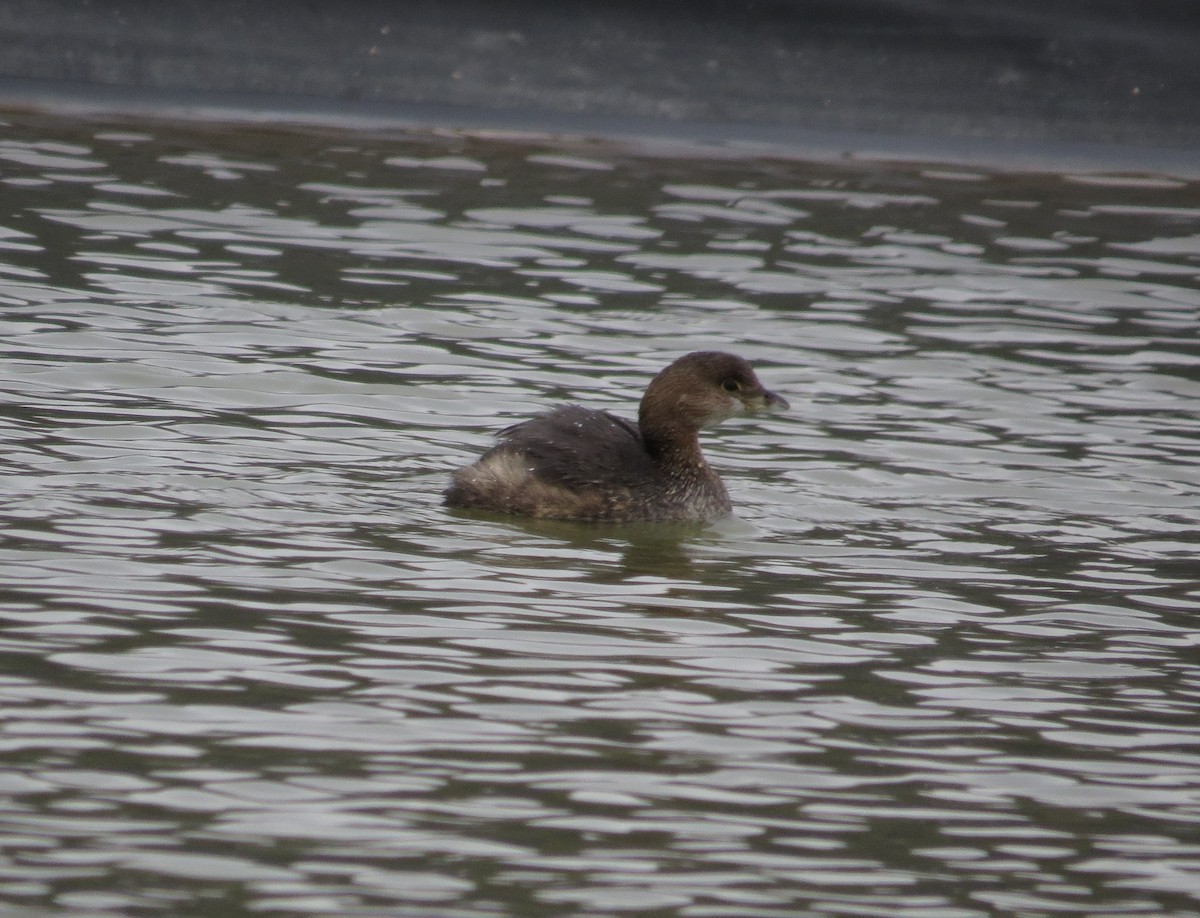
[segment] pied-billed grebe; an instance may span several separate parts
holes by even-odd
[[[702,456],[697,431],[745,410],[788,406],[786,400],[764,388],[747,361],[725,352],[693,352],[673,362],[651,381],[641,401],[637,425],[606,412],[568,404],[502,431],[498,443],[476,462],[455,472],[444,499],[450,507],[483,509],[545,518],[604,521],[668,520],[703,521],[728,514],[733,509],[724,485]]]

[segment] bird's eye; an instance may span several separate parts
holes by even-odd
[[[729,393],[735,393],[741,391],[741,384],[735,379],[730,378],[725,380],[722,384],[723,390]]]

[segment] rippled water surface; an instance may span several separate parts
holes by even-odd
[[[10,117],[0,132],[1,615],[0,905],[18,915],[610,916],[1200,916],[1200,186],[1166,178],[968,173],[923,167],[652,159],[612,148],[528,141],[130,126]],[[793,405],[788,414],[731,421],[705,438],[737,506],[737,518],[708,527],[551,525],[445,511],[438,496],[449,471],[478,453],[500,426],[566,399],[630,414],[649,376],[679,353],[716,346],[744,354]]]

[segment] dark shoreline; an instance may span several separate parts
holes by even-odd
[[[76,2],[69,0],[20,0],[0,7],[0,108],[100,116],[379,128],[416,128],[600,138],[676,150],[698,149],[716,154],[913,160],[1039,168],[1200,173],[1200,10],[1190,0],[964,3],[929,0],[771,0],[767,2],[530,2],[357,0],[343,5],[215,0]]]

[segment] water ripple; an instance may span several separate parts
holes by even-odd
[[[1194,560],[1200,540],[1200,299],[1195,184],[1160,177],[1008,175],[901,166],[649,159],[600,145],[457,137],[258,134],[157,126],[142,133],[22,115],[0,140],[0,178],[16,203],[0,228],[1,372],[1,715],[0,902],[10,910],[110,917],[178,913],[462,916],[618,914],[789,916],[897,913],[946,918],[1001,914],[1194,915],[1200,814]],[[713,346],[744,352],[794,405],[789,414],[730,422],[704,439],[732,492],[739,517],[708,527],[599,527],[447,514],[437,497],[450,469],[477,454],[503,425],[565,399],[627,413],[669,355]]]

